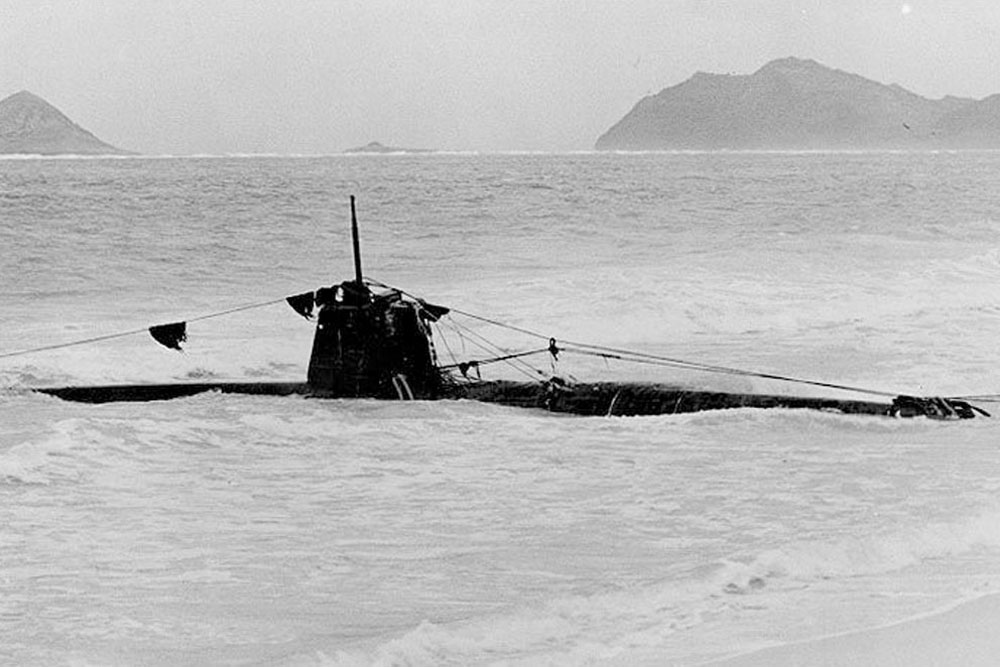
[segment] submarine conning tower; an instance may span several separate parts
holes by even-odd
[[[316,396],[353,398],[364,397],[408,400],[437,398],[441,392],[442,378],[438,368],[429,323],[438,317],[420,302],[407,300],[397,289],[375,295],[362,278],[359,241],[354,196],[351,202],[355,279],[316,291],[317,323],[307,377],[310,392]]]

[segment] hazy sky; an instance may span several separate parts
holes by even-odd
[[[697,71],[749,74],[772,59],[793,55],[904,87],[927,98],[953,95],[980,98],[1000,92],[1000,0],[319,0],[4,0],[0,5],[0,99],[25,88],[43,97],[100,138],[121,147],[147,153],[334,152],[375,140],[391,145],[462,150],[585,150],[642,97],[683,81]]]

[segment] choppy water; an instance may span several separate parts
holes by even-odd
[[[205,395],[164,404],[73,405],[26,391],[27,386],[220,378],[298,380],[304,377],[312,325],[279,304],[220,318],[192,321],[185,355],[160,348],[144,333],[0,360],[0,662],[27,665],[693,664],[748,648],[887,623],[1000,588],[1000,421],[896,421],[799,412],[746,410],[648,418],[574,418],[468,403],[394,403]],[[457,155],[0,161],[0,354],[115,334],[283,297],[350,277],[347,195],[357,194],[366,274],[439,302],[550,335],[761,371],[891,391],[954,395],[998,392],[1000,152],[954,153]],[[564,356],[556,371],[576,377],[676,378],[670,369],[598,363]],[[684,377],[710,386],[781,391],[790,387],[727,377]],[[473,328],[511,349],[538,344],[479,324]],[[449,343],[458,358],[482,354],[468,336]]]

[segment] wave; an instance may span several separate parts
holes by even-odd
[[[710,580],[714,586],[728,593],[748,593],[774,582],[793,580],[802,582],[894,572],[930,559],[963,554],[977,548],[1000,549],[1000,506],[954,523],[943,522],[927,524],[920,528],[861,537],[849,536],[838,540],[792,544],[765,551],[749,559],[721,561],[718,572]]]
[[[100,432],[93,429],[87,424],[87,420],[74,418],[61,421],[51,426],[51,434],[39,440],[29,440],[0,451],[0,486],[9,485],[49,485],[61,479],[76,477],[71,469],[63,467],[64,457],[70,449],[84,442],[96,443],[102,441],[104,437]]]
[[[363,665],[390,665],[543,664],[576,665],[601,663],[638,649],[657,649],[668,645],[675,636],[710,623],[724,615],[745,613],[748,608],[758,613],[783,605],[784,596],[793,596],[811,586],[901,570],[938,557],[960,555],[976,548],[1000,549],[1000,507],[956,523],[932,524],[918,530],[881,535],[787,545],[741,560],[720,561],[691,574],[690,579],[666,581],[642,587],[559,598],[539,606],[515,608],[502,613],[456,623],[423,622],[403,634],[378,643],[321,653],[295,664],[315,664],[333,667],[359,667]],[[954,591],[963,600],[978,592]]]

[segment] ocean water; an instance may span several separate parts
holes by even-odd
[[[351,277],[348,195],[357,195],[365,275],[445,305],[547,336],[874,390],[931,395],[980,395],[1000,392],[1000,187],[1000,152],[889,153],[885,152],[245,157],[0,160],[0,663],[23,665],[695,665],[762,646],[884,625],[1000,589],[1000,405],[980,403],[999,417],[956,423],[751,409],[646,418],[580,418],[466,402],[331,401],[208,394],[169,403],[79,405],[32,393],[30,387],[132,382],[304,379],[313,327],[279,300]],[[826,394],[830,390],[732,375],[699,375],[657,365],[636,366],[568,354],[528,358],[529,366],[486,365],[483,375],[676,381],[734,390]],[[438,330],[443,363],[537,347],[540,340],[455,314]],[[144,331],[148,325],[189,320],[185,353],[160,348]],[[201,316],[272,302],[223,317]]]

